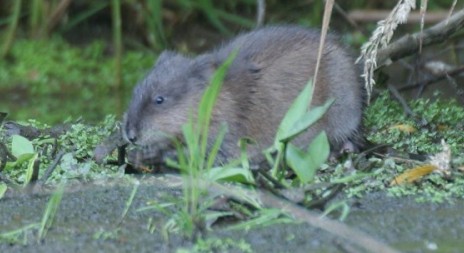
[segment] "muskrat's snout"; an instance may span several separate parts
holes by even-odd
[[[131,143],[134,144],[137,142],[137,128],[136,124],[132,123],[131,121],[127,119],[127,115],[126,115],[123,126],[123,136],[126,141]]]

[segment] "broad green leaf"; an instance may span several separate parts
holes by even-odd
[[[314,178],[315,170],[316,172],[317,167],[315,167],[313,162],[311,156],[303,151],[293,144],[289,143],[286,150],[286,160],[291,169],[294,171],[298,178],[302,183],[306,183],[310,181]]]
[[[323,130],[319,135],[318,134],[310,144],[308,148],[307,154],[309,154],[312,158],[314,165],[318,168],[325,162],[326,162],[330,154],[330,145],[326,134]]]
[[[296,174],[298,178],[302,183],[306,183],[312,180],[317,169],[326,161],[330,154],[330,146],[326,135],[324,131],[323,131],[313,139],[308,148],[307,152],[305,152],[294,145],[290,143],[287,146],[286,155],[286,159],[289,166],[293,169]]]
[[[318,120],[322,117],[332,104],[334,101],[334,99],[329,99],[324,105],[315,107],[301,117],[289,128],[285,131],[283,131],[280,137],[279,142],[285,142],[290,140],[299,134],[307,129]]]
[[[26,154],[32,154],[34,153],[34,149],[31,141],[30,141],[22,136],[18,135],[13,135],[12,138],[12,153],[15,157],[19,158],[21,155]]]
[[[252,183],[254,182],[253,177],[253,176],[250,170],[245,169],[241,168],[233,168],[219,167],[215,167],[208,171],[206,175],[209,180],[216,181],[220,180],[224,181],[237,182],[245,182]]]
[[[11,162],[11,164],[16,165],[16,164],[20,164],[26,161],[28,161],[34,157],[35,153],[26,153],[24,154],[23,154],[18,157],[17,156],[17,160],[13,162]]]
[[[277,131],[275,139],[274,146],[278,150],[280,146],[280,140],[285,136],[289,134],[286,134],[303,115],[307,112],[308,106],[311,102],[312,94],[313,90],[312,87],[312,80],[309,80],[307,84],[303,90],[298,96],[292,104],[285,115],[280,124]]]

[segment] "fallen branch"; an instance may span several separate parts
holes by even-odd
[[[348,13],[347,17],[355,22],[376,22],[384,19],[390,14],[390,10],[353,10]],[[431,12],[427,12],[424,22],[427,23],[435,23],[439,22],[448,17],[448,11],[435,11]],[[421,15],[419,11],[415,11],[410,13],[408,17],[408,23],[421,23]]]
[[[424,87],[428,85],[432,84],[447,78],[448,77],[454,76],[464,72],[464,66],[460,66],[452,70],[439,75],[427,80],[418,82],[413,84],[407,85],[402,86],[397,89],[399,91],[403,91],[413,89],[424,86]]]
[[[389,60],[394,61],[418,52],[420,45],[420,41],[422,38],[422,46],[431,45],[445,41],[453,34],[457,32],[464,27],[464,8],[447,19],[427,29],[422,32],[418,32],[411,35],[406,35],[397,40],[386,47],[378,51],[376,60],[379,66],[384,64]]]
[[[343,223],[323,217],[319,214],[308,210],[263,191],[258,191],[261,200],[265,205],[287,211],[295,218],[305,222],[312,226],[319,228],[344,239],[358,246],[363,248],[369,252],[384,253],[393,253],[400,252],[381,242],[376,240],[369,235],[360,231],[355,230]]]
[[[310,211],[291,202],[280,198],[262,190],[252,191],[234,186],[211,183],[209,184],[205,183],[200,184],[204,186],[209,185],[208,190],[214,194],[222,194],[240,199],[240,192],[251,198],[257,198],[265,205],[285,211],[295,219],[305,222],[311,226],[321,229],[350,242],[368,252],[383,253],[397,253],[398,251],[383,243],[375,239],[368,234],[351,228],[347,225],[341,222],[324,217],[321,217],[321,214],[313,211]]]

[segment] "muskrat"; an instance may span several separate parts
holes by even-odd
[[[255,154],[271,145],[280,122],[291,104],[314,74],[320,39],[319,31],[289,25],[287,26],[271,26],[262,28],[243,34],[215,49],[195,57],[188,57],[172,51],[164,51],[157,60],[155,65],[147,75],[134,89],[132,99],[124,119],[123,130],[126,139],[132,143],[141,146],[153,145],[166,148],[171,139],[166,136],[182,137],[181,127],[196,109],[213,73],[236,48],[238,53],[229,68],[212,115],[210,144],[223,121],[228,124],[228,131],[220,150],[222,158],[235,158],[239,153],[238,140],[243,137],[249,137],[256,144],[248,148],[251,154]],[[321,61],[312,103],[313,106],[321,105],[329,99],[334,98],[334,102],[324,116],[304,133],[297,137],[293,142],[300,146],[308,145],[312,139],[324,129],[327,134],[332,150],[340,150],[347,144],[358,143],[363,104],[363,87],[360,81],[358,67],[346,49],[340,45],[336,36],[330,34],[326,40]]]

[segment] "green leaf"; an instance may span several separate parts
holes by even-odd
[[[227,134],[228,127],[227,129],[227,124],[223,123],[220,128],[215,141],[213,145],[212,146],[207,158],[207,164],[206,169],[208,169],[212,168],[215,161],[218,153],[223,142],[226,132]]]
[[[12,138],[12,153],[15,157],[19,158],[21,155],[26,154],[32,154],[35,152],[33,147],[32,142],[25,138],[19,135],[13,135]]]
[[[10,162],[14,165],[20,164],[24,162],[28,161],[34,157],[35,153],[26,153],[24,154],[23,154],[18,157],[17,156],[17,160],[13,162]]]
[[[203,95],[199,105],[198,112],[198,130],[201,135],[200,149],[202,156],[206,155],[208,132],[211,118],[212,114],[213,108],[217,100],[225,78],[228,70],[230,66],[233,62],[235,58],[238,53],[238,48],[232,52],[221,66],[215,71],[207,88]]]
[[[31,158],[28,163],[27,169],[26,172],[25,179],[23,184],[24,186],[28,185],[31,180],[34,173],[34,164],[37,158],[38,158],[38,154],[36,152]]]
[[[311,143],[308,148],[307,154],[308,154],[312,157],[312,161],[316,167],[317,168],[318,168],[325,162],[326,162],[330,154],[330,145],[326,134],[323,130],[319,135],[317,135]]]
[[[7,190],[8,187],[7,186],[5,183],[0,183],[0,199],[2,199],[4,195]]]
[[[254,181],[251,171],[243,168],[234,168],[218,167],[214,167],[209,170],[206,174],[206,176],[209,180],[214,181],[223,180],[221,181],[238,182],[244,183],[243,182],[253,183]]]
[[[46,234],[51,227],[53,223],[55,215],[57,211],[63,195],[64,191],[64,185],[60,185],[57,190],[53,193],[48,202],[41,221],[40,226],[38,233],[38,240],[39,240],[43,239]]]
[[[307,84],[303,90],[298,96],[292,104],[285,115],[281,122],[279,126],[276,134],[274,146],[276,149],[280,149],[280,140],[284,138],[281,137],[288,135],[287,133],[302,116],[307,112],[308,106],[311,102],[312,95],[313,91],[312,86],[312,80],[309,80]]]
[[[286,160],[288,164],[293,170],[299,179],[302,183],[306,183],[313,180],[316,171],[328,158],[330,154],[330,146],[325,131],[323,131],[318,135],[316,136],[310,144],[308,148],[307,152],[305,152],[294,145],[290,143],[287,145],[286,154]]]
[[[338,209],[342,210],[341,211],[340,217],[338,218],[340,221],[344,221],[348,215],[350,210],[350,208],[348,204],[347,204],[345,200],[334,203],[332,203],[325,209],[323,214],[322,215],[323,217],[327,217],[328,215],[329,214],[337,210]]]
[[[296,121],[287,131],[283,131],[280,137],[279,142],[286,142],[290,140],[299,134],[307,129],[323,116],[332,104],[334,101],[334,99],[329,99],[324,105],[315,107],[298,119]]]
[[[258,210],[258,212],[253,218],[246,221],[241,222],[235,225],[228,226],[226,230],[247,230],[251,228],[268,226],[281,223],[292,223],[295,221],[286,215],[282,209],[276,209],[265,208]]]
[[[294,171],[298,178],[302,183],[306,183],[314,178],[315,171],[317,168],[313,166],[313,164],[311,156],[303,151],[293,144],[289,143],[286,150],[286,160],[291,169]]]

